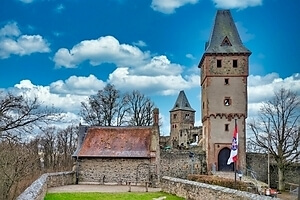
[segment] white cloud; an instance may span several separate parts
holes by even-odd
[[[193,81],[184,79],[180,74],[174,75],[159,75],[155,76],[139,75],[131,74],[128,68],[117,68],[114,72],[109,75],[109,82],[115,85],[118,89],[128,91],[135,89],[148,94],[155,94],[165,95],[176,94],[180,90],[188,89],[195,86]],[[199,76],[198,79],[199,81]]]
[[[56,93],[52,93],[49,86],[34,85],[30,80],[24,80],[20,81],[20,83],[15,85],[14,88],[13,92],[19,95],[23,95],[24,97],[32,99],[35,97],[37,97],[39,101],[43,103],[43,105],[51,107],[52,106],[59,109],[63,112],[71,112],[77,115],[80,109],[80,104],[81,102],[86,100],[88,96],[92,94],[92,93],[89,94],[85,96],[80,94],[76,94],[77,90],[72,93],[71,89],[69,94],[61,93],[63,94]]]
[[[183,6],[187,4],[195,4],[199,1],[197,0],[152,0],[151,7],[153,10],[167,14],[169,14],[174,13],[176,9]]]
[[[285,88],[297,93],[300,94],[300,74],[298,73],[286,78],[280,78],[278,74],[276,73],[270,73],[272,74],[268,74],[265,76],[256,76],[250,75],[248,78],[248,106],[249,116],[256,116],[262,104],[262,102],[269,100],[274,96],[274,92],[278,91],[278,89],[283,88]]]
[[[69,77],[67,80],[63,81],[64,80],[59,80],[54,82],[50,84],[50,92],[56,94],[70,94],[83,95],[87,95],[87,96],[95,93],[99,90],[103,88],[106,84],[101,80],[97,79],[94,75],[89,75],[88,77],[84,77],[80,76],[81,77],[73,76]]]
[[[147,45],[144,41],[140,40],[137,42],[136,42],[131,43],[135,46],[142,47],[146,47]]]
[[[0,37],[3,36],[14,36],[16,37],[20,35],[21,33],[18,27],[16,22],[14,22],[6,24],[3,28],[0,29]]]
[[[212,0],[217,8],[228,9],[233,9],[237,8],[238,9],[244,9],[248,7],[253,7],[262,5],[262,1],[264,0]]]
[[[130,71],[134,74],[137,75],[147,75],[151,76],[166,75],[177,75],[181,73],[182,71],[182,66],[178,65],[180,64],[171,63],[166,56],[162,55],[160,56],[156,56],[152,58],[150,62],[142,66],[137,67]]]
[[[186,57],[193,60],[196,59],[192,54],[186,54]]]
[[[95,40],[85,40],[76,45],[70,50],[63,48],[59,49],[55,54],[53,59],[55,63],[56,67],[76,68],[81,62],[88,60],[90,64],[94,66],[99,65],[103,63],[113,63],[119,66],[136,66],[141,64],[145,62],[145,60],[149,58],[149,52],[143,52],[137,47],[126,44],[120,44],[118,40],[112,36],[104,36],[106,37],[101,37]]]
[[[0,58],[7,58],[11,55],[13,54],[22,56],[25,55],[29,55],[33,53],[39,52],[40,53],[45,53],[50,51],[49,47],[49,43],[39,35],[21,35],[21,33],[16,23],[9,23],[0,29]]]

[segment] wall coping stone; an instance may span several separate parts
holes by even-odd
[[[189,198],[187,196],[183,196],[178,194],[178,190],[170,188],[172,186],[176,187],[177,184],[181,184],[187,186],[192,186],[193,190],[189,190],[189,187],[181,187],[181,190],[185,190],[185,194],[187,195],[189,193],[194,193],[196,196],[195,189],[196,188],[198,188],[198,190],[204,189],[209,190],[213,193],[218,194],[221,192],[226,194],[235,196],[240,198],[241,199],[265,200],[270,199],[275,200],[279,200],[279,198],[276,198],[262,195],[254,194],[249,192],[237,190],[220,186],[216,185],[212,185],[204,183],[192,181],[184,179],[177,178],[165,176],[162,179],[161,183],[161,187],[164,192],[170,193],[170,191],[175,191],[175,195],[180,196],[185,198]]]
[[[60,176],[65,177],[69,175],[72,176],[76,173],[72,171],[69,171],[67,172],[47,173],[43,174],[36,180],[27,188],[26,188],[24,192],[17,197],[16,200],[43,200],[46,194],[47,190],[48,187],[52,187],[53,185],[58,186],[60,186],[70,184],[69,182],[65,180],[61,180],[61,182],[55,182],[55,184],[53,184],[54,178]]]

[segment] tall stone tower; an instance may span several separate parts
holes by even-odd
[[[189,142],[190,138],[190,136],[189,131],[185,130],[190,130],[194,128],[195,118],[195,110],[191,107],[185,94],[184,91],[180,91],[174,106],[170,111],[170,120],[171,130],[170,132],[171,146],[176,148],[179,147],[186,147]]]
[[[229,157],[235,123],[235,118],[237,122],[239,146],[237,168],[244,171],[246,164],[246,158],[245,147],[246,143],[245,126],[245,121],[247,117],[247,82],[249,63],[248,59],[251,53],[243,44],[241,40],[231,14],[229,10],[218,10],[216,15],[212,32],[208,42],[205,45],[205,50],[198,67],[201,68],[201,84],[202,100],[201,104],[203,131],[203,147],[206,152],[207,166],[209,172],[215,164],[217,171],[234,171],[233,164],[227,166],[227,161]]]

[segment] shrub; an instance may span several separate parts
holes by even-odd
[[[247,191],[248,184],[244,182],[238,180],[237,179],[235,184],[235,180],[211,175],[188,175],[187,179],[193,181],[204,183],[208,184],[221,186],[229,188],[236,189],[244,191]]]

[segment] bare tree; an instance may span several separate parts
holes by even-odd
[[[118,105],[120,98],[120,93],[119,91],[115,89],[114,85],[108,84],[104,87],[104,89],[103,90],[99,90],[96,95],[93,95],[89,97],[89,99],[88,103],[82,102],[81,105],[82,108],[80,114],[83,118],[85,122],[91,125],[108,126],[112,125],[117,113],[118,113]]]
[[[126,96],[122,96],[117,105],[116,123],[116,126],[121,126],[126,124],[127,122],[128,124],[127,116],[130,110],[127,97]]]
[[[284,190],[284,174],[288,166],[289,166],[296,160],[300,153],[299,149],[300,141],[299,121],[300,117],[300,100],[296,93],[290,91],[282,88],[280,90],[274,93],[274,97],[270,100],[264,103],[260,109],[259,116],[259,120],[249,123],[249,125],[254,134],[254,139],[251,140],[254,144],[270,152],[270,153],[275,160],[277,164],[278,170],[278,176],[279,190]]]
[[[45,123],[56,119],[54,118],[60,115],[52,108],[43,107],[36,97],[32,100],[26,99],[22,96],[16,96],[10,93],[0,92],[0,140],[5,138],[10,139],[20,139],[20,135],[25,134],[23,133],[32,131],[34,127],[38,127],[42,122]]]
[[[7,140],[0,142],[0,199],[15,199],[19,189],[20,181],[24,180],[30,176],[34,176],[34,174],[38,174],[38,170],[39,158],[32,147],[32,143],[28,144],[24,144],[14,141]]]
[[[57,131],[56,127],[45,127],[39,135],[41,136],[40,141],[40,150],[42,154],[42,157],[44,162],[44,166],[45,170],[49,170],[50,169],[51,171],[55,169],[56,165],[57,155],[58,154],[57,145],[58,141],[57,136]]]
[[[138,91],[133,91],[133,92],[126,95],[128,100],[130,117],[129,125],[136,126],[148,126],[152,124],[152,111],[154,108],[154,104],[151,100],[151,99],[142,94]]]
[[[99,90],[97,94],[89,97],[88,103],[82,102],[81,104],[82,106],[80,114],[86,123],[93,126],[110,126],[115,125],[119,126],[123,125],[138,126],[148,126],[152,124],[152,111],[154,108],[154,103],[147,97],[143,94],[136,90],[130,93],[123,95],[112,85],[108,84],[103,90]]]
[[[72,157],[71,157],[74,152],[75,152],[77,143],[78,131],[78,126],[72,126],[69,126],[65,129],[58,131],[58,136],[57,134],[58,140],[58,147],[57,147],[59,154],[59,158],[58,162],[61,170],[69,170],[72,168],[73,164]]]

